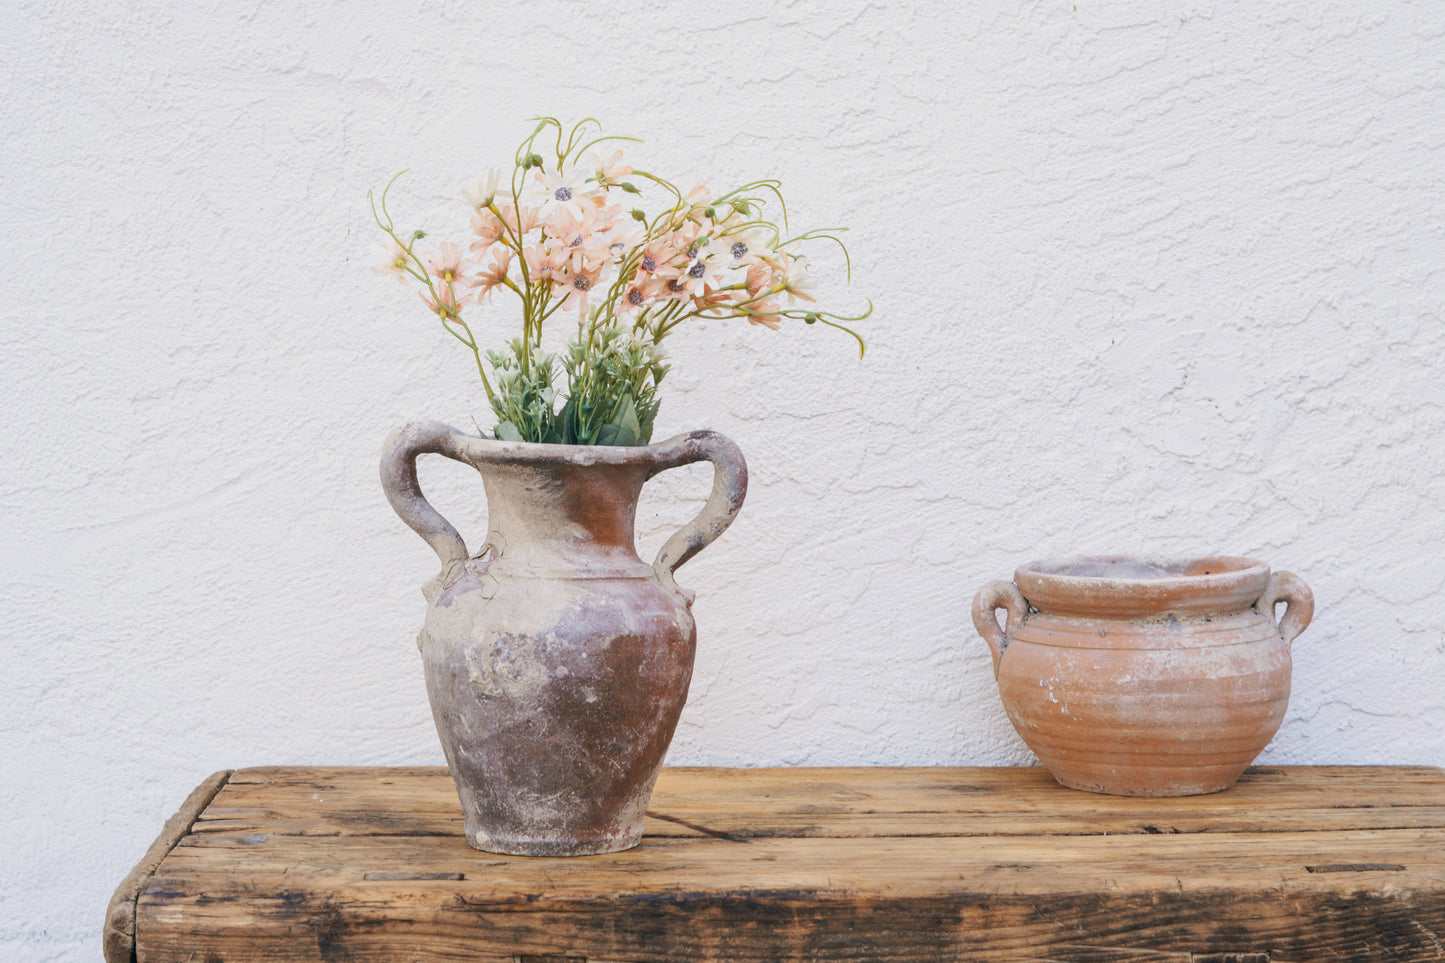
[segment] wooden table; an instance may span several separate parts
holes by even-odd
[[[509,857],[476,852],[465,845],[460,808],[445,769],[260,768],[219,773],[198,788],[115,895],[106,924],[107,961],[336,961],[540,963],[675,961],[1079,961],[1083,963],[1233,963],[1445,960],[1445,770],[1421,767],[1284,767],[1251,770],[1225,794],[1168,800],[1113,798],[1063,789],[1039,768],[668,769],[658,782],[643,845],[627,853],[568,859]]]

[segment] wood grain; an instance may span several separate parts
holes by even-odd
[[[587,960],[596,963],[678,961],[869,960],[1276,961],[1445,959],[1445,771],[1422,767],[1291,767],[1250,770],[1234,789],[1217,795],[1164,800],[1126,799],[1063,790],[1039,768],[669,769],[658,782],[642,847],[610,856],[554,859],[496,856],[466,847],[455,792],[442,769],[265,768],[237,771],[154,869],[135,904],[138,960],[513,961]]]

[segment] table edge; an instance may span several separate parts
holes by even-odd
[[[142,858],[120,883],[108,904],[103,939],[103,954],[105,963],[136,963],[136,913],[138,897],[148,880],[181,839],[189,833],[200,815],[230,779],[234,770],[221,770],[211,775],[192,791],[178,810],[165,823],[161,832]]]

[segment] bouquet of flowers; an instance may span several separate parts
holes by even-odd
[[[662,341],[687,320],[700,317],[740,318],[775,331],[787,319],[832,326],[853,335],[862,356],[864,340],[843,323],[867,318],[873,306],[851,317],[817,309],[803,246],[824,239],[845,249],[833,230],[786,236],[786,210],[777,180],[757,180],[715,197],[701,183],[685,193],[666,180],[627,165],[613,143],[635,138],[603,135],[590,117],[567,131],[557,119],[544,117],[519,147],[509,182],[494,168],[464,187],[461,198],[472,211],[470,244],[442,241],[432,250],[418,251],[426,231],[398,232],[386,204],[395,176],[377,200],[369,193],[375,220],[388,237],[378,272],[419,286],[422,299],[446,330],[472,352],[488,400],[498,420],[493,434],[503,440],[595,445],[643,445],[649,443],[659,404],[656,390],[668,371]],[[519,297],[522,307],[522,335],[486,353],[462,311],[491,299],[500,287]],[[558,355],[542,351],[543,323],[559,312],[576,315],[577,331]],[[784,228],[762,215],[770,199],[778,201]],[[566,378],[566,395],[556,389],[559,361]],[[538,150],[539,139],[548,147],[555,133],[555,147],[546,158]],[[659,201],[649,213],[643,197]]]

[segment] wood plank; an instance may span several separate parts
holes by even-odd
[[[1134,799],[1071,791],[1065,795],[1043,767],[862,767],[719,769],[679,767],[663,769],[654,794],[654,802],[685,803],[694,807],[732,810],[743,795],[752,809],[777,812],[916,811],[1074,811],[1145,805],[1158,800]],[[1313,805],[1326,798],[1334,805],[1367,808],[1440,804],[1440,769],[1431,767],[1389,767],[1390,794],[1387,800],[1378,793],[1381,766],[1248,768],[1235,787],[1225,793],[1172,799],[1169,804],[1181,810],[1216,807],[1221,799],[1239,807],[1265,803],[1271,809]],[[217,806],[226,806],[225,799],[270,798],[277,792],[309,807],[343,804],[351,798],[374,799],[386,794],[415,801],[407,807],[455,809],[455,792],[445,768],[328,767],[324,768],[270,767],[237,771]],[[286,790],[310,789],[304,798]]]
[[[708,838],[650,840],[628,852],[594,857],[538,860],[476,852],[454,837],[332,837],[213,834],[192,837],[173,850],[153,880],[166,886],[172,876],[210,874],[221,878],[283,876],[295,882],[354,882],[369,873],[398,873],[424,866],[426,872],[456,874],[487,887],[523,889],[566,899],[581,899],[598,890],[652,894],[678,889],[853,891],[879,887],[900,896],[959,891],[991,892],[999,885],[1033,896],[1072,892],[1184,890],[1201,887],[1248,888],[1258,885],[1349,894],[1386,876],[1393,887],[1429,887],[1436,877],[1445,878],[1445,852],[1439,830],[1173,835],[1165,837],[1071,836],[978,837],[958,839],[871,837],[839,843],[829,838],[760,839],[738,842]],[[1349,870],[1315,872],[1310,867],[1355,867]]]
[[[1367,900],[1264,890],[1242,901],[1238,890],[1201,894],[1160,892],[1023,895],[1004,889],[992,894],[948,893],[914,897],[864,892],[750,890],[733,893],[669,891],[650,899],[594,895],[583,901],[529,899],[534,893],[452,893],[445,883],[326,887],[267,886],[260,880],[237,914],[220,894],[176,895],[166,903],[176,925],[164,928],[159,913],[144,920],[148,963],[187,959],[199,948],[229,962],[270,959],[395,960],[505,959],[508,955],[573,953],[587,958],[638,961],[909,960],[1007,960],[1025,956],[1057,959],[1061,946],[1183,954],[1268,952],[1274,961],[1365,960],[1424,960],[1437,958],[1431,934],[1445,926],[1438,902],[1434,908],[1383,895]]]
[[[1445,799],[1429,768],[1401,767],[1388,800],[1371,804],[1367,780],[1357,767],[1322,767],[1292,776],[1288,770],[1253,770],[1229,793],[1169,800],[1129,799],[1071,792],[1061,798],[1060,787],[1037,766],[992,770],[837,768],[820,777],[815,770],[732,770],[724,777],[705,770],[666,769],[652,800],[648,836],[718,835],[732,838],[807,835],[847,838],[865,835],[1015,835],[1038,826],[1037,814],[1049,814],[1049,833],[1183,833],[1445,826]],[[452,834],[461,832],[460,809],[446,770],[367,770],[340,771],[292,770],[250,776],[246,782],[229,786],[204,815],[196,831],[239,831],[323,835]],[[283,812],[272,805],[278,799],[295,800],[302,807]],[[741,792],[751,801],[745,810],[736,805]]]
[[[1288,767],[1254,770],[1228,793],[1176,800],[1121,799],[1063,790],[1038,769],[665,770],[642,847],[625,853],[575,859],[532,859],[479,853],[465,845],[454,791],[444,770],[270,768],[239,771],[156,869],[135,907],[145,963],[187,959],[481,961],[655,963],[659,961],[1068,960],[1074,963],[1445,959],[1445,771],[1421,767]]]
[[[964,813],[818,814],[804,822],[776,814],[669,812],[649,811],[644,834],[651,838],[710,836],[739,840],[783,837],[858,838],[866,836],[948,837],[982,835],[1020,835],[1039,831],[1038,816],[1001,813],[984,816]],[[1103,822],[1098,818],[1061,814],[1052,821],[1050,835],[1091,834],[1187,834],[1207,832],[1332,831],[1355,829],[1445,828],[1445,805],[1431,807],[1299,810],[1268,814],[1230,809],[1182,814],[1161,806]],[[338,811],[316,816],[289,816],[266,810],[231,809],[225,817],[201,821],[193,828],[195,833],[246,832],[279,835],[461,835],[463,822],[461,813],[417,813],[402,826],[390,811]]]

